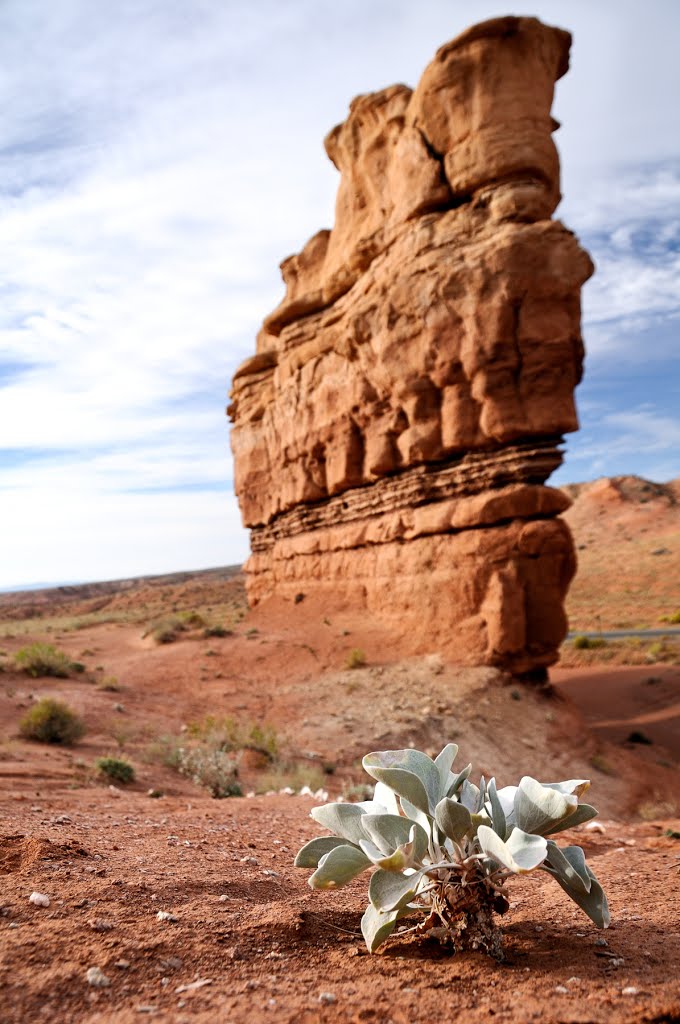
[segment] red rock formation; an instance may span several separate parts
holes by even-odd
[[[523,673],[552,663],[566,627],[562,603],[575,566],[570,531],[557,516],[568,504],[563,494],[542,485],[561,460],[561,434],[578,429],[573,394],[581,375],[580,288],[594,268],[571,232],[550,218],[559,200],[559,168],[550,113],[555,80],[567,71],[570,34],[530,18],[505,17],[475,26],[439,50],[414,92],[400,85],[354,99],[347,120],[328,135],[325,150],[341,174],[334,230],[320,232],[282,265],[286,298],[265,321],[254,355],[234,375],[231,412],[236,488],[245,524],[252,529],[252,555],[247,564],[249,598],[254,605],[272,594],[325,593],[329,610],[350,602],[412,634],[412,651],[439,649],[461,662],[498,664]]]

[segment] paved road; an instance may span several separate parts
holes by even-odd
[[[634,637],[643,638],[680,637],[680,627],[675,626],[671,626],[664,629],[658,628],[651,629],[629,630],[578,631],[570,632],[567,638],[572,640],[577,636],[581,636],[589,638],[600,638],[608,640],[613,640],[621,638]]]

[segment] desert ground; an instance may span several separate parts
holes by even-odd
[[[352,610],[334,614],[308,600],[248,611],[238,568],[0,595],[0,1021],[131,1022],[149,1017],[163,1021],[429,1022],[437,1019],[570,1022],[680,1021],[680,810],[677,797],[680,759],[680,511],[680,482],[661,486],[628,477],[571,488],[574,505],[568,514],[581,563],[568,600],[572,633],[546,687],[519,683],[493,669],[461,669],[444,662],[437,651],[417,659],[401,659],[396,641]],[[313,892],[292,862],[297,848],[320,831],[308,814],[323,799],[364,799],[368,794],[360,757],[371,750],[413,746],[434,753],[450,740],[460,744],[459,762],[506,785],[528,773],[540,779],[589,778],[599,824],[564,832],[564,840],[582,845],[610,900],[612,927],[600,932],[545,874],[516,882],[511,911],[504,920],[505,959],[500,963],[478,953],[451,955],[424,937],[395,938],[370,957],[358,929],[365,903],[366,875],[337,892]],[[85,734],[73,744],[40,743],[21,736],[21,722],[45,696],[64,701],[85,724]],[[66,676],[30,675],[19,653],[37,643],[51,645],[66,657]],[[661,628],[665,636],[584,643],[585,633],[632,628]],[[127,783],[96,766],[103,757],[131,764],[135,778]],[[49,906],[30,902],[32,892],[49,898]]]

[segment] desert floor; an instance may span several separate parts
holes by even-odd
[[[120,1023],[148,1018],[176,1022],[429,1022],[434,1021],[667,1022],[680,1020],[680,806],[680,670],[677,640],[578,649],[568,642],[547,688],[518,683],[490,669],[461,669],[444,663],[438,654],[398,661],[387,638],[357,614],[328,615],[307,601],[264,614],[246,612],[242,576],[233,570],[0,597],[0,1022]],[[371,750],[414,746],[434,753],[450,740],[461,745],[457,761],[508,785],[527,773],[540,779],[591,778],[588,799],[600,809],[599,828],[581,826],[561,838],[582,845],[609,898],[613,922],[606,932],[598,930],[544,873],[516,881],[505,925],[505,960],[500,963],[478,954],[451,955],[423,937],[396,938],[369,957],[359,933],[367,876],[336,892],[312,892],[292,862],[296,850],[319,831],[308,812],[322,798],[362,799],[366,795],[360,757]],[[572,515],[583,567],[569,598],[574,630],[657,624],[677,612],[677,520],[664,519],[668,507],[645,491],[633,509],[616,500],[614,520],[596,512],[606,490]],[[83,719],[87,733],[72,746],[47,745],[20,738],[20,721],[46,695],[64,701]],[[36,642],[52,644],[81,666],[63,678],[31,677],[15,663],[16,653]],[[127,786],[102,775],[95,762],[104,755],[127,760],[137,775]],[[217,750],[223,746],[242,796],[214,800],[208,788],[226,781]],[[603,537],[617,543],[617,591],[604,573]],[[109,984],[98,988],[86,980],[89,968],[100,968]],[[49,907],[29,902],[33,891],[49,897]],[[598,576],[607,598],[597,604]],[[317,795],[298,795],[304,785]]]

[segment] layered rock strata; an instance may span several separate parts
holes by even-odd
[[[578,429],[573,392],[581,376],[580,289],[594,268],[572,233],[551,217],[560,199],[558,161],[550,112],[555,81],[567,71],[570,35],[531,18],[505,17],[479,24],[440,49],[414,91],[400,85],[354,99],[347,120],[328,135],[325,150],[341,174],[334,230],[320,232],[281,266],[287,294],[259,333],[256,352],[234,375],[231,410],[236,489],[244,522],[252,531],[252,553],[246,567],[250,602],[313,593],[325,597],[328,612],[350,604],[398,627],[412,652],[439,649],[461,662],[494,664],[525,673],[552,663],[566,630],[563,601],[575,564],[570,532],[558,516],[568,503],[562,493],[543,485],[560,461],[563,433]]]

